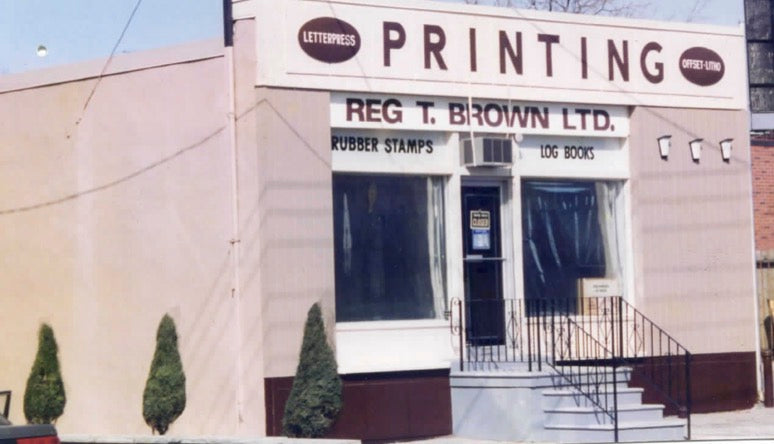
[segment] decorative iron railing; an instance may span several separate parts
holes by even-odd
[[[630,385],[645,387],[647,400],[664,403],[666,415],[675,414],[687,419],[687,439],[691,434],[690,352],[666,332],[633,306],[620,297],[600,297],[580,299],[505,299],[453,300],[452,331],[459,340],[460,371],[497,368],[506,363],[524,363],[529,371],[540,370],[547,364],[609,417],[614,425],[616,438],[618,426],[617,389],[620,366],[631,369]]]

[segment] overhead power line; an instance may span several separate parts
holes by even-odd
[[[97,89],[109,66],[126,33],[130,26],[143,0],[137,0],[137,1],[122,30],[112,49],[108,58],[102,68],[101,71],[84,104],[80,115],[74,125],[79,125]]]

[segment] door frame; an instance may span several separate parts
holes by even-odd
[[[500,235],[502,263],[502,293],[503,299],[516,298],[516,278],[515,273],[517,265],[515,261],[515,244],[514,239],[515,229],[521,229],[520,225],[515,227],[513,210],[520,205],[514,204],[514,180],[519,180],[510,176],[502,177],[462,176],[458,186],[454,191],[456,195],[456,224],[460,224],[456,228],[456,237],[460,247],[457,257],[453,258],[460,264],[459,284],[460,294],[460,300],[465,301],[465,286],[463,269],[464,265],[464,255],[462,217],[462,187],[494,187],[499,189],[500,199]]]

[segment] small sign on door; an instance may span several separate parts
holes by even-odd
[[[490,230],[473,229],[472,232],[472,246],[473,250],[490,250]]]
[[[490,233],[491,222],[490,217],[490,212],[482,210],[474,210],[470,212],[470,228],[472,232],[472,246],[473,250],[488,250],[491,248]]]
[[[476,229],[483,229],[490,230],[490,212],[482,210],[474,210],[470,212],[470,228],[475,230]]]

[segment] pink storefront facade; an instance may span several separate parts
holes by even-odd
[[[35,351],[35,334],[41,321],[51,324],[58,339],[68,404],[57,425],[62,434],[126,435],[150,433],[142,418],[141,401],[159,319],[167,312],[176,320],[189,395],[186,410],[169,432],[181,436],[276,436],[297,361],[306,313],[311,303],[320,302],[344,384],[344,408],[331,437],[397,439],[450,434],[454,427],[449,371],[476,341],[498,341],[484,334],[500,321],[454,311],[484,296],[494,301],[615,296],[636,307],[691,351],[694,412],[750,407],[758,398],[758,335],[748,114],[745,109],[744,37],[739,29],[530,12],[431,2],[234,1],[233,47],[216,40],[116,57],[100,78],[104,60],[0,78],[0,244],[6,253],[0,286],[0,334],[9,339],[0,359],[0,389],[13,389],[11,420],[21,422],[24,385]],[[478,142],[510,147],[495,160],[478,158]],[[698,160],[692,157],[690,142],[702,144]],[[734,144],[725,157],[720,141]],[[466,323],[465,338],[452,326]],[[658,150],[668,135],[669,153]]]

